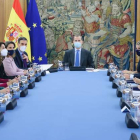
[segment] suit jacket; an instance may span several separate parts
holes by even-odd
[[[93,59],[90,52],[82,48],[81,51],[81,55],[80,66],[91,67],[92,67],[93,69],[94,65]],[[63,61],[65,63],[69,63],[69,67],[74,66],[75,61],[74,63],[75,57],[75,49],[70,49],[72,50],[67,50],[65,53]]]
[[[32,63],[29,61],[27,64],[27,68],[24,68],[23,61],[19,52],[17,48],[15,51],[16,56],[15,54],[14,60],[18,68],[22,69],[26,69],[29,68]],[[24,54],[28,56],[28,55],[25,51]]]
[[[137,72],[140,73],[140,62],[139,60],[137,67]]]
[[[135,77],[140,79],[140,62],[139,60],[137,67],[137,72],[139,73],[135,74],[134,73],[134,77]]]

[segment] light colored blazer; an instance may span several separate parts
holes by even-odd
[[[18,68],[15,63],[13,58],[11,57],[5,57],[4,61],[3,59],[3,64],[5,72],[7,76],[13,76],[20,75],[24,75],[24,70]]]

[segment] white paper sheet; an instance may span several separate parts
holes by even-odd
[[[107,71],[107,69],[98,69],[90,68],[86,68],[86,71],[89,72],[96,72],[103,71]]]
[[[39,65],[41,66],[41,70],[47,70],[54,64],[41,64],[43,65]]]

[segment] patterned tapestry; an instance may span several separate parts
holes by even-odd
[[[41,18],[43,27],[44,28],[47,45],[48,53],[48,62],[54,64],[54,67],[58,67],[57,66],[58,59],[62,61],[66,50],[74,48],[73,47],[72,39],[73,35],[82,35],[84,38],[84,43],[82,47],[90,51],[93,57],[96,68],[107,68],[109,63],[113,62],[121,69],[131,69],[133,66],[133,51],[135,31],[135,0],[36,0]]]

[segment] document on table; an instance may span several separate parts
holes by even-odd
[[[86,71],[89,72],[96,72],[103,71],[107,71],[109,69],[98,69],[90,68],[86,68]]]
[[[52,68],[50,67],[54,64],[41,64],[43,65],[39,65],[41,66],[41,70],[48,70],[50,68]]]
[[[52,67],[53,64],[41,64],[43,65],[39,65],[41,66],[41,70],[46,71],[46,73],[47,75],[51,73],[48,71],[47,70]]]

